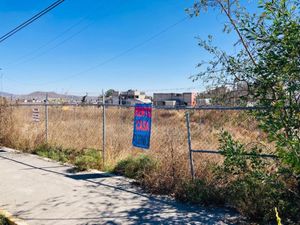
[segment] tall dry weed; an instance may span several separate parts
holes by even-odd
[[[160,165],[160,170],[155,174],[150,174],[148,179],[157,187],[165,186],[165,193],[174,187],[178,180],[190,177],[189,173],[188,152],[185,112],[184,110],[169,110],[153,109],[153,118],[152,127],[151,146],[147,153],[158,161]],[[72,149],[79,151],[85,149],[102,149],[102,123],[102,109],[95,106],[49,106],[48,135],[48,144],[51,146],[59,146],[63,148]],[[230,132],[236,140],[240,140],[245,143],[258,142],[267,142],[265,136],[259,129],[253,117],[245,112],[239,111],[195,110],[191,112],[191,132],[193,149],[217,149],[219,133],[224,129]],[[2,122],[1,129],[2,141],[5,145],[16,148],[30,151],[41,144],[45,143],[45,111],[44,106],[34,107],[39,108],[40,118],[40,122],[34,122],[32,119],[32,107],[26,106],[17,106],[13,107],[9,107],[6,116],[5,123]],[[133,107],[106,107],[106,157],[106,164],[112,167],[119,161],[126,158],[129,155],[134,155],[143,151],[132,146],[133,118]],[[194,154],[194,159],[196,175],[210,181],[212,178],[209,168],[214,165],[222,162],[222,157],[202,154]]]

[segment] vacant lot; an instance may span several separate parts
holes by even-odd
[[[74,151],[79,151],[91,148],[101,151],[102,147],[102,109],[95,106],[49,106],[48,129],[48,142],[50,146],[59,146],[65,149],[74,149]],[[153,109],[153,117],[151,143],[151,148],[147,153],[160,161],[164,168],[161,174],[163,176],[170,176],[183,177],[188,176],[188,155],[187,132],[185,116],[186,110],[175,110]],[[193,149],[218,149],[219,144],[218,141],[221,130],[227,130],[237,139],[248,145],[259,142],[268,146],[265,151],[271,151],[270,145],[266,143],[266,137],[258,128],[256,122],[248,112],[231,110],[227,111],[215,110],[189,110],[191,117],[191,123],[192,145]],[[24,150],[31,151],[41,144],[45,143],[45,110],[44,106],[36,107],[22,106],[6,107],[6,116],[2,122],[2,139],[5,145]],[[133,147],[131,143],[133,126],[133,108],[117,107],[108,107],[106,110],[106,119],[105,123],[106,137],[106,159],[107,165],[112,165],[131,154],[135,154],[142,151]],[[222,160],[221,156],[198,155],[195,155],[196,172],[200,177],[208,162],[209,164]],[[32,118],[32,112],[33,108],[39,108],[40,116],[40,122],[34,122]]]

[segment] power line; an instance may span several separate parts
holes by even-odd
[[[91,23],[90,23],[85,26],[78,31],[74,33],[68,37],[57,43],[57,44],[50,48],[37,54],[34,56],[24,60],[17,64],[18,65],[25,63],[27,63],[44,55],[60,46],[66,42],[72,39],[76,36],[81,33],[85,30],[93,23],[95,23],[93,22]]]
[[[38,52],[41,48],[42,49],[52,43],[57,40],[61,37],[63,36],[75,27],[82,23],[83,22],[85,18],[82,18],[77,22],[66,29],[61,33],[56,36],[42,45],[33,50],[26,54],[7,64],[8,65],[15,65],[16,63],[19,64],[18,62],[21,62],[26,58],[31,55]]]
[[[52,50],[58,47],[65,42],[71,40],[71,39],[85,30],[91,25],[96,22],[94,21],[85,26],[77,32],[69,37],[65,39],[47,51],[47,50],[30,58],[27,58],[30,56],[34,54],[39,52],[39,50],[40,50],[59,39],[59,38],[63,36],[86,20],[91,18],[91,17],[90,13],[89,15],[86,15],[79,20],[78,21],[67,28],[62,32],[42,45],[33,50],[26,54],[7,64],[8,65],[17,65],[21,64],[26,63],[34,59],[47,53],[47,52]],[[94,12],[100,8],[103,4],[104,3],[101,3],[93,10]]]
[[[174,27],[180,24],[185,21],[190,17],[188,16],[186,16],[175,23],[167,27],[155,34],[151,36],[147,39],[123,51],[116,55],[109,58],[108,59],[101,62],[82,71],[74,74],[70,76],[57,80],[50,82],[39,84],[40,85],[45,85],[53,83],[55,83],[63,81],[68,80],[81,75],[87,72],[93,71],[99,67],[103,66],[108,63],[121,57],[144,45],[147,43],[152,41],[152,40],[165,33]]]
[[[65,1],[63,0],[57,0],[57,1],[53,3],[46,8],[35,15],[18,26],[4,35],[0,37],[0,43],[2,42],[16,33],[32,23],[36,20],[40,18],[42,16],[58,6]]]
[[[191,18],[189,16],[185,16],[176,22],[161,30],[160,31],[141,42],[123,51],[118,54],[107,59],[99,63],[84,70],[69,76],[49,82],[42,83],[38,84],[28,83],[23,83],[25,87],[26,86],[44,86],[49,84],[56,83],[74,78],[79,76],[87,72],[93,71],[94,70],[111,62],[112,61],[117,59],[129,53],[138,48],[143,46],[149,42],[150,42],[156,38],[170,30],[176,26],[182,23],[188,19],[189,18]],[[69,39],[67,38],[60,43],[57,44],[60,45],[64,43],[64,42]],[[71,37],[68,37],[72,39],[73,34]],[[20,84],[22,83],[20,82],[16,82]],[[54,48],[56,47],[58,46],[54,46]],[[82,30],[78,31],[81,32],[81,31]]]

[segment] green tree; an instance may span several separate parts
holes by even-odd
[[[231,182],[225,187],[226,191],[227,201],[231,202],[242,213],[252,218],[260,218],[266,221],[273,218],[273,207],[278,206],[280,212],[284,214],[285,220],[291,219],[299,222],[300,178],[300,0],[259,0],[258,5],[259,14],[251,14],[243,7],[238,0],[199,0],[188,11],[192,17],[210,9],[218,9],[229,19],[222,30],[226,33],[234,31],[237,35],[237,41],[234,45],[237,50],[237,54],[230,54],[213,45],[213,37],[209,35],[207,40],[199,39],[199,45],[211,54],[211,60],[199,63],[200,72],[191,78],[195,81],[200,80],[208,84],[209,88],[224,86],[233,88],[239,85],[246,87],[246,94],[241,97],[242,102],[250,102],[263,109],[255,111],[254,114],[259,122],[262,129],[267,133],[270,140],[276,144],[276,152],[279,157],[279,170],[271,171],[264,167],[257,169],[245,169],[250,162],[238,153],[248,151],[243,145],[233,140],[229,134],[223,136],[220,148],[224,153],[224,165],[220,168],[221,174],[226,174],[232,178],[223,180]],[[237,168],[239,173],[235,174]]]
[[[251,14],[247,12],[245,8],[241,6],[239,1],[235,0],[202,0],[195,3],[192,8],[187,10],[191,16],[197,16],[202,12],[210,8],[219,9],[225,14],[228,19],[228,23],[225,23],[223,31],[228,32],[234,31],[237,35],[238,39],[235,45],[240,47],[237,54],[231,55],[213,45],[213,39],[210,35],[207,40],[199,39],[199,45],[208,51],[212,55],[212,59],[208,62],[203,62],[199,64],[202,72],[192,77],[194,81],[199,80],[206,82],[211,86],[216,86],[220,85],[233,86],[237,83],[241,83],[246,84],[247,88],[247,101],[254,101],[256,106],[266,107],[266,110],[258,110],[255,114],[263,130],[267,132],[271,141],[275,141],[277,153],[282,161],[282,164],[288,167],[294,175],[299,177],[300,171],[300,19],[299,0],[260,0],[258,4],[260,14]]]
[[[114,89],[110,89],[105,92],[105,97],[111,97],[115,91]]]

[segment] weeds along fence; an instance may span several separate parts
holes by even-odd
[[[3,145],[30,151],[42,144],[46,143],[51,146],[56,146],[77,151],[93,148],[99,150],[107,165],[112,165],[129,155],[133,155],[143,151],[132,146],[134,107],[106,105],[93,105],[29,104],[2,106],[0,139]],[[193,109],[170,109],[153,107],[152,116],[152,127],[150,147],[147,153],[159,161],[166,169],[161,172],[168,176],[189,176],[189,151],[193,149],[217,150],[219,146],[219,135],[221,131],[225,130],[232,134],[234,138],[248,145],[255,143],[260,143],[265,146],[266,153],[271,153],[273,148],[272,144],[268,143],[266,135],[258,127],[257,123],[251,113],[254,108],[224,108],[216,107]],[[222,162],[222,156],[215,154],[193,154],[194,174],[205,174],[205,168],[212,164]],[[187,112],[189,116],[189,131],[192,142],[189,149],[186,114]]]
[[[191,175],[192,179],[194,180],[196,176],[195,177],[194,157],[194,153],[209,154],[221,155],[225,152],[222,150],[214,150],[209,147],[205,148],[207,146],[202,146],[201,145],[199,149],[193,149],[192,141],[191,132],[190,112],[186,112],[185,117],[186,115],[187,134],[187,138],[189,153],[189,159]],[[266,137],[261,138],[260,132],[258,136],[259,137],[253,137],[250,133],[246,133],[246,135],[250,134],[250,139],[254,140],[248,142],[248,148],[252,146],[249,146],[250,145],[254,145],[251,147],[257,146],[261,145],[262,149],[265,149],[265,152],[259,154],[253,153],[243,153],[244,156],[249,157],[256,157],[272,159],[277,159],[277,156],[269,152],[273,152],[272,149],[274,147],[268,144],[264,144],[264,139],[265,141]],[[235,108],[235,110],[253,110],[253,108]],[[255,129],[258,129],[257,124],[254,119],[253,122],[254,126],[255,124]],[[232,108],[222,108],[222,110],[229,110]],[[254,141],[255,139],[252,138],[260,138],[256,141]],[[238,134],[243,135],[243,132]],[[238,137],[235,137],[236,140],[238,140]],[[251,117],[249,117],[253,119],[255,118]],[[246,143],[243,140],[244,144]],[[224,131],[223,128],[222,131]]]

